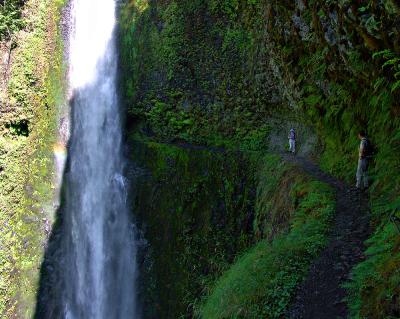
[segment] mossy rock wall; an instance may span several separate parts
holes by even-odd
[[[273,288],[273,284],[256,278],[243,277],[243,281],[234,281],[246,291],[237,304],[228,298],[221,309],[221,313],[230,313],[229,319],[237,311],[251,314],[260,313],[256,309],[266,308],[262,306],[266,301],[276,315],[282,314],[297,284],[303,277],[311,260],[325,244],[327,231],[334,211],[334,193],[325,185],[314,181],[298,167],[285,162],[275,155],[266,156],[259,152],[240,152],[217,148],[202,147],[185,144],[161,144],[147,139],[143,140],[133,139],[130,174],[133,185],[131,192],[132,210],[138,221],[138,226],[142,231],[142,254],[139,259],[141,273],[139,294],[144,302],[144,318],[209,318],[203,313],[216,313],[215,302],[215,290],[221,278],[225,278],[245,256],[257,249],[262,256],[283,253],[280,244],[272,244],[276,239],[286,247],[287,253],[278,258],[291,269],[296,267],[295,276],[289,275],[281,282],[275,282],[280,288]],[[292,231],[292,239],[285,239],[294,225],[303,225],[303,220],[314,225]],[[276,289],[280,291],[275,303],[271,303],[271,294]],[[207,310],[209,297],[215,308]],[[253,289],[245,288],[256,282],[258,286]],[[272,271],[267,278],[275,278],[276,274]],[[271,263],[272,270],[281,267]],[[259,295],[264,286],[266,294]],[[313,214],[305,214],[302,207]],[[318,233],[307,233],[310,228]],[[227,287],[228,294],[235,294]]]
[[[205,292],[211,282],[217,278],[239,254],[254,241],[253,228],[255,191],[254,163],[240,153],[228,153],[219,149],[211,150],[161,144],[151,142],[141,143],[135,142],[132,160],[137,166],[133,169],[135,182],[133,194],[135,194],[133,211],[138,220],[147,244],[142,267],[142,276],[145,304],[145,318],[168,318],[191,317],[194,305]]]
[[[58,107],[62,98],[62,43],[59,29],[60,13],[63,0],[40,0],[18,1],[5,1],[1,6],[0,49],[3,61],[7,62],[1,68],[0,95],[0,318],[31,318],[34,311],[40,264],[44,251],[47,235],[50,231],[54,209],[53,204],[55,197],[55,172],[53,160],[53,146],[57,138],[57,125]]]
[[[350,305],[354,316],[376,318],[399,316],[399,286],[399,257],[398,232],[388,216],[399,216],[400,181],[398,171],[398,154],[400,150],[400,95],[399,3],[393,0],[377,1],[349,1],[306,0],[292,1],[258,0],[186,0],[182,1],[126,0],[121,9],[120,36],[122,79],[125,101],[129,109],[128,122],[146,121],[148,133],[163,141],[182,140],[200,144],[232,146],[243,149],[262,150],[268,141],[278,134],[270,119],[276,118],[285,123],[280,130],[285,130],[293,123],[309,125],[315,133],[316,157],[323,169],[354,184],[358,144],[357,131],[364,128],[379,149],[369,172],[373,181],[371,189],[372,218],[376,233],[369,242],[368,259],[355,270],[351,287]]]

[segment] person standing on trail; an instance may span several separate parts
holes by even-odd
[[[368,188],[368,169],[369,159],[371,155],[370,149],[371,149],[370,141],[367,139],[366,134],[363,130],[358,133],[358,136],[361,141],[359,148],[359,157],[357,170],[356,177],[356,188],[359,189],[364,189]]]
[[[291,128],[288,135],[289,143],[289,152],[293,152],[291,153],[295,154],[296,138],[296,134],[294,129],[292,128]]]

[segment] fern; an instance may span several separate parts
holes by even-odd
[[[0,40],[9,39],[13,36],[12,35],[23,27],[24,23],[23,19],[21,17],[21,12],[24,2],[25,1],[19,0],[11,0],[7,1],[0,1]]]
[[[393,93],[398,90],[400,89],[400,80],[398,81],[396,81],[391,87],[391,92]]]
[[[372,55],[374,59],[378,58],[382,58],[386,61],[382,64],[382,69],[389,68],[393,73],[393,79],[395,80],[390,83],[390,89],[392,93],[400,89],[400,56],[390,50],[382,50]],[[378,81],[374,84],[376,89],[377,85],[382,83]]]
[[[385,50],[383,50],[373,54],[373,56],[372,56],[374,59],[382,57],[386,59],[389,59],[394,57],[395,55],[391,50],[387,49]]]

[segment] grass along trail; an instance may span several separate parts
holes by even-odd
[[[307,278],[298,288],[292,303],[287,313],[287,317],[293,319],[322,319],[348,318],[348,311],[345,299],[347,294],[343,286],[350,278],[352,268],[364,259],[364,242],[369,236],[369,211],[367,195],[353,189],[331,176],[321,171],[316,165],[304,158],[283,154],[284,160],[299,165],[308,173],[315,178],[332,186],[336,189],[337,196],[336,215],[334,225],[330,235],[328,246],[322,251],[320,255],[311,265]]]

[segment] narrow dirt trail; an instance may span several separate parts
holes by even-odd
[[[300,166],[313,177],[334,187],[337,195],[336,215],[335,220],[329,239],[329,244],[312,264],[308,276],[298,289],[286,317],[293,319],[335,319],[348,317],[348,310],[345,302],[346,292],[341,286],[350,278],[351,269],[365,258],[363,253],[364,249],[364,242],[369,236],[369,212],[367,195],[361,194],[333,177],[324,173],[313,163],[303,158],[286,154],[282,154],[283,159]]]
[[[350,273],[353,267],[366,258],[364,255],[365,247],[364,243],[370,235],[368,195],[363,194],[332,176],[323,172],[316,164],[301,156],[294,156],[288,153],[278,153],[285,161],[296,164],[313,177],[332,186],[336,191],[336,216],[329,237],[329,243],[319,256],[311,265],[308,275],[303,283],[298,288],[285,317],[289,319],[343,319],[348,318],[348,311],[345,299],[347,295],[342,285],[350,279]],[[225,152],[225,148],[215,148],[204,146],[197,146],[185,143],[177,143],[176,146],[189,149],[206,150],[213,152]]]

